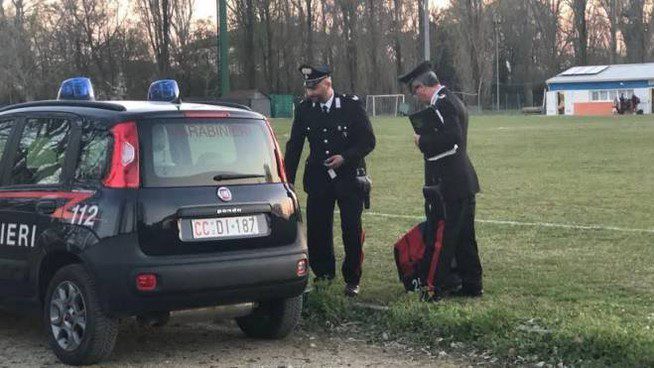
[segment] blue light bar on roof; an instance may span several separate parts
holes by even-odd
[[[148,95],[148,101],[173,102],[179,102],[180,98],[180,93],[178,85],[175,80],[160,80],[152,83],[149,88]]]
[[[57,98],[59,100],[68,100],[91,101],[95,100],[94,90],[90,79],[85,77],[78,77],[65,80],[60,87]]]

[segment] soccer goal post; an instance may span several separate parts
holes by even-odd
[[[366,108],[368,115],[375,116],[382,115],[386,115],[397,116],[400,104],[405,103],[405,96],[402,94],[387,94],[385,95],[368,95],[366,101]]]

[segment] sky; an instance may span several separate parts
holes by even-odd
[[[216,16],[216,0],[195,0],[195,17],[199,19],[207,18],[211,18],[215,20]],[[442,7],[448,4],[450,0],[429,0],[430,6],[435,7]]]

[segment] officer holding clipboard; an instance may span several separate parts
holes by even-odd
[[[425,162],[425,187],[436,188],[444,206],[445,227],[443,237],[443,246],[436,271],[435,290],[431,290],[432,300],[436,301],[446,295],[445,284],[450,275],[452,262],[456,261],[458,272],[462,280],[462,288],[447,294],[456,296],[478,297],[483,294],[482,281],[482,267],[479,259],[474,227],[475,205],[475,196],[480,190],[477,175],[467,153],[468,114],[461,100],[440,83],[429,62],[423,62],[410,72],[399,77],[399,81],[408,85],[412,94],[421,102],[428,105],[426,109],[414,114],[410,118],[415,132],[414,137],[415,143],[423,154]]]

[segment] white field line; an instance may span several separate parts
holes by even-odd
[[[582,230],[602,230],[622,232],[645,233],[654,234],[654,229],[625,228],[612,226],[598,225],[588,225],[566,224],[542,222],[526,222],[503,220],[481,219],[474,220],[479,223],[502,225],[517,226],[543,227]],[[379,217],[413,219],[424,219],[424,216],[382,213],[376,212],[364,212],[364,215]]]

